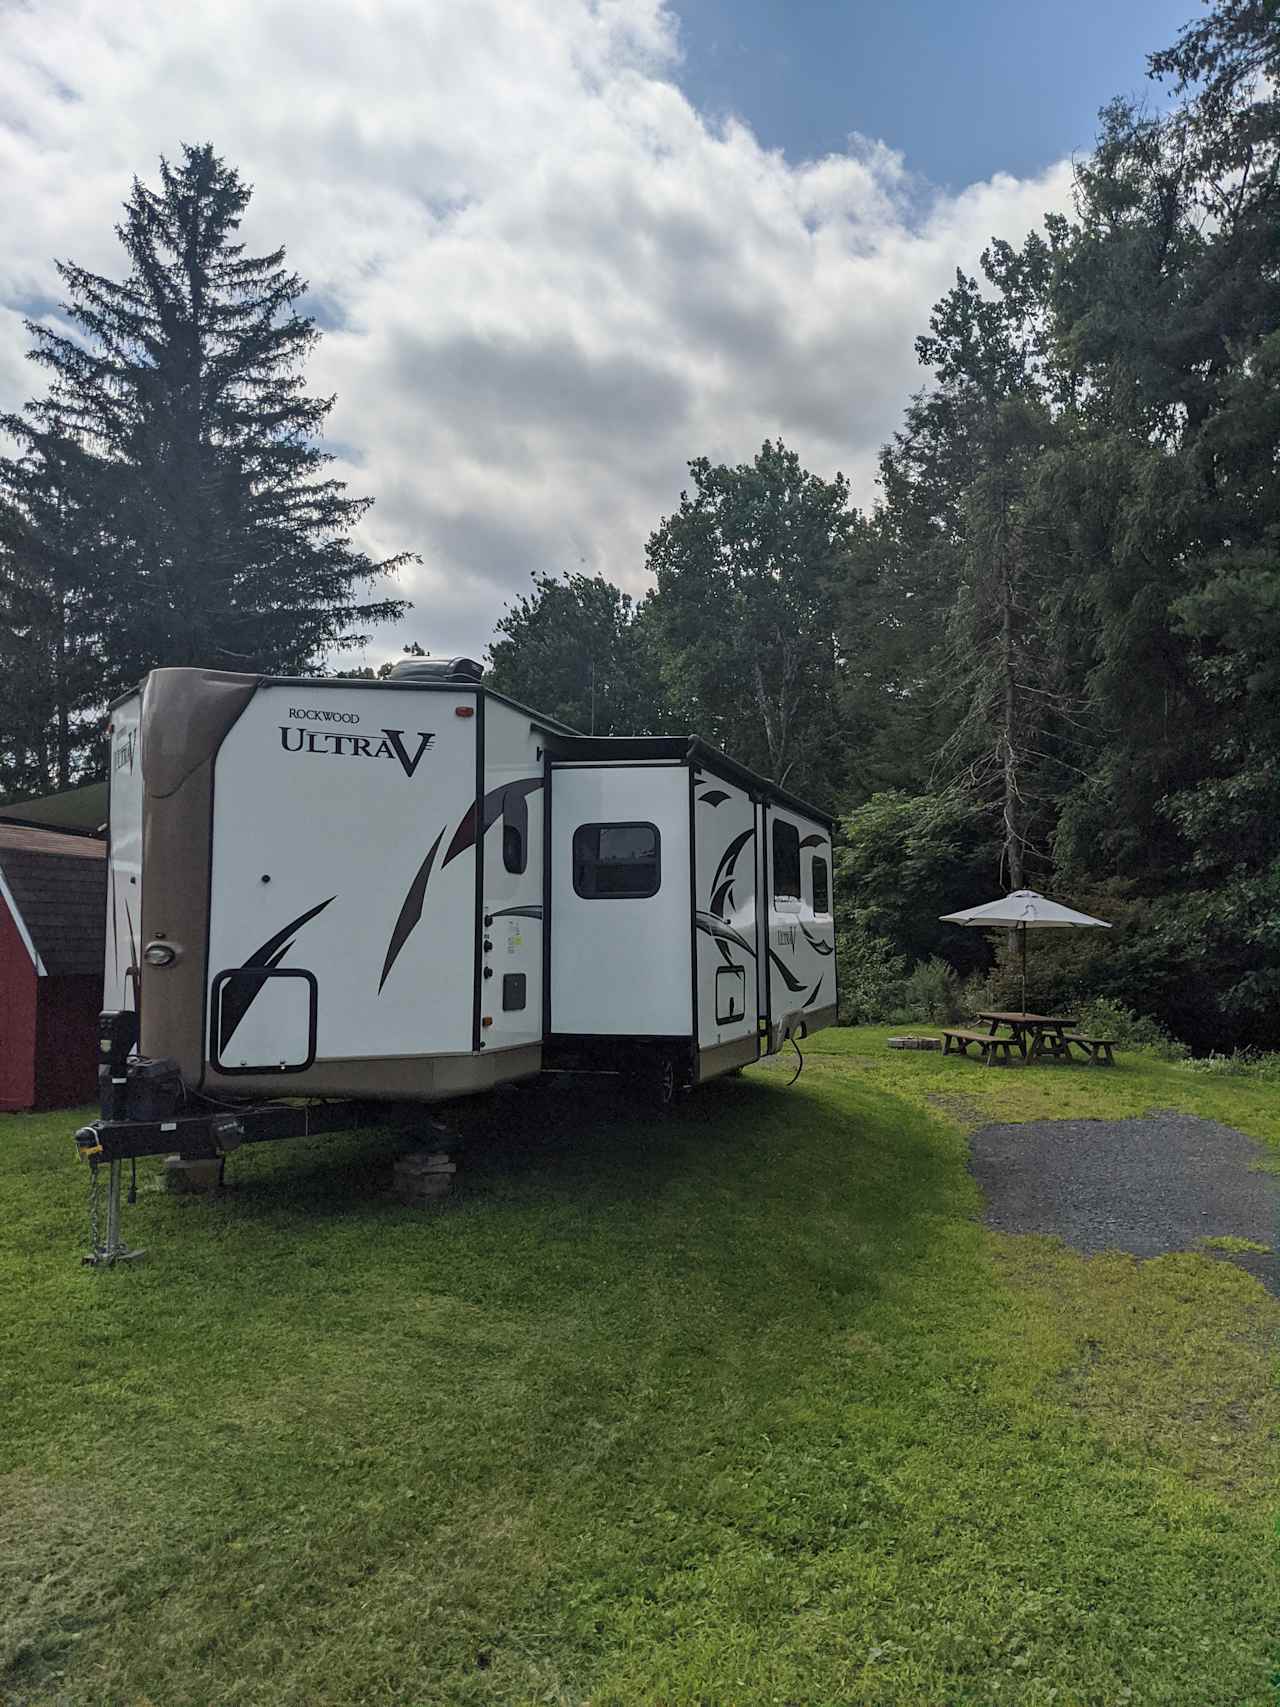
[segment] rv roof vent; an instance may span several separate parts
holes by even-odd
[[[409,658],[395,665],[390,672],[388,679],[400,681],[446,681],[479,682],[483,675],[483,667],[479,662],[466,657],[442,658]]]

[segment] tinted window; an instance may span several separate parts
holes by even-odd
[[[772,831],[773,876],[772,892],[775,899],[787,898],[800,899],[800,843],[799,830],[793,825],[775,818]]]
[[[646,898],[657,893],[660,883],[660,837],[652,823],[583,824],[575,831],[573,839],[573,880],[576,893],[583,898]]]
[[[813,909],[816,914],[825,914],[829,911],[830,905],[829,871],[826,859],[815,855],[812,862],[812,875]]]
[[[516,875],[526,870],[527,856],[526,850],[528,815],[527,801],[524,794],[508,790],[503,799],[503,859],[505,870]]]

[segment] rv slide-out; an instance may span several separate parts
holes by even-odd
[[[836,993],[829,819],[694,739],[582,737],[486,688],[469,660],[401,664],[387,681],[286,680],[185,669],[159,670],[112,708],[105,1027],[115,1040],[114,1119],[125,1118],[139,1063],[172,1062],[168,1080],[185,1108],[303,1097],[441,1101],[551,1069],[649,1071],[668,1084],[697,1084],[834,1021]],[[160,1074],[151,1066],[145,1112],[154,1116]]]

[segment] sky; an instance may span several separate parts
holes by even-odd
[[[133,175],[154,179],[157,157],[208,139],[256,190],[241,233],[254,253],[285,243],[325,334],[307,369],[311,390],[337,396],[326,439],[353,494],[375,498],[358,542],[376,558],[418,552],[397,588],[415,607],[397,628],[376,633],[363,657],[373,664],[414,640],[433,652],[481,654],[503,609],[536,571],[587,570],[643,593],[645,538],[678,504],[690,457],[747,462],[765,439],[781,436],[816,473],[845,472],[861,505],[875,501],[876,455],[921,379],[912,347],[932,304],[995,234],[1016,242],[1050,210],[1069,207],[1072,155],[1089,146],[1096,109],[1114,93],[1144,91],[1144,54],[1172,40],[1194,1],[854,0],[354,0],[43,0],[0,7],[0,163],[6,240],[0,246],[0,411],[40,389],[22,318],[58,323],[57,256],[118,277],[124,269],[113,227]]]

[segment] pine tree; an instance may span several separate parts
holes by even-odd
[[[70,560],[80,567],[82,590],[101,618],[101,698],[161,663],[296,674],[316,665],[325,653],[365,644],[367,625],[397,618],[407,607],[403,600],[357,595],[379,575],[394,572],[407,558],[376,563],[352,546],[350,534],[372,500],[349,497],[317,442],[335,399],[307,396],[301,367],[320,336],[312,320],[296,311],[307,285],[286,267],[283,249],[252,257],[235,237],[252,191],[208,146],[184,147],[180,165],[162,160],[157,191],[135,181],[118,233],[130,263],[123,282],[60,262],[70,331],[28,322],[34,361],[52,377],[47,395],[1,424],[20,441],[32,469],[50,445],[62,444],[74,488],[60,525],[80,529]]]
[[[71,440],[31,429],[25,455],[0,461],[0,732],[0,799],[21,799],[69,787],[93,772],[102,700],[103,578],[95,558],[101,534],[81,506],[92,483],[85,458]]]

